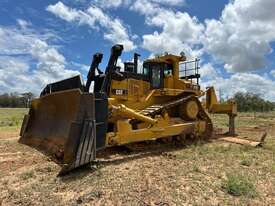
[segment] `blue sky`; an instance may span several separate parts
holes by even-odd
[[[0,0],[0,93],[7,92],[19,92],[30,91],[38,93],[47,83],[75,75],[79,73],[85,78],[93,53],[98,52],[104,53],[104,59],[100,68],[104,69],[109,55],[110,47],[116,43],[124,43],[125,50],[119,63],[131,59],[134,52],[141,53],[141,60],[159,53],[166,52],[178,54],[183,50],[191,60],[197,56],[201,58],[202,83],[204,87],[214,85],[223,97],[229,97],[238,91],[251,91],[261,94],[264,98],[275,101],[275,67],[274,63],[275,33],[275,15],[273,11],[275,4],[274,0],[203,0],[119,0],[115,1],[107,0],[38,0],[34,1],[26,0]]]

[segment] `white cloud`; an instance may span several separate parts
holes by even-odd
[[[94,29],[98,27],[104,29],[104,38],[115,44],[118,43],[124,45],[125,52],[131,50],[135,48],[134,42],[130,39],[127,28],[125,27],[120,19],[112,17],[103,12],[103,10],[95,6],[90,6],[87,10],[83,11],[82,10],[78,10],[68,7],[61,2],[56,3],[47,7],[47,11],[51,12],[60,18],[66,21],[79,23],[81,25],[87,25]]]
[[[76,74],[77,74],[77,72],[65,69],[66,61],[63,55],[59,53],[56,49],[50,46],[45,42],[38,39],[33,42],[33,44],[30,52],[32,56],[32,57],[38,61],[37,68],[35,72],[41,75],[43,74],[43,78],[40,80],[45,82],[44,83],[55,80],[59,79],[63,79],[65,77],[72,76]]]
[[[109,8],[107,9],[113,8],[124,7],[139,3],[141,5],[140,3],[149,2],[147,3],[152,3],[169,6],[180,6],[185,5],[185,0],[149,0],[145,1],[141,0],[115,0],[117,1],[111,0],[96,0],[92,2],[94,3],[98,6],[102,8]]]
[[[24,38],[22,38],[22,35],[17,32],[18,30],[13,28],[9,28],[9,29],[2,27],[0,27],[0,52],[1,55],[5,55],[22,54],[26,53],[30,48],[30,43],[33,39],[34,38],[32,34],[24,35]]]
[[[26,30],[30,25],[31,27],[31,23],[26,21],[22,19],[17,19],[17,22],[21,28],[21,29]]]
[[[80,10],[78,10],[68,7],[61,2],[59,2],[53,5],[49,5],[46,9],[48,11],[54,14],[60,18],[66,21],[71,22],[77,22],[81,25],[86,24],[93,28],[95,28],[95,23],[96,19],[92,16],[90,16],[86,13]]]
[[[267,64],[266,55],[270,54],[272,50],[270,43],[275,41],[275,16],[274,12],[275,0],[232,0],[225,7],[219,20],[213,19],[207,20],[203,23],[198,21],[197,17],[191,17],[188,13],[171,10],[169,6],[164,6],[157,1],[152,0],[148,1],[144,0],[136,0],[130,7],[131,10],[138,12],[145,16],[145,22],[148,26],[161,28],[152,33],[143,35],[143,47],[151,52],[156,53],[165,51],[177,53],[184,49],[186,53],[192,56],[196,55],[200,55],[207,51],[216,60],[223,63],[226,70],[230,72],[242,72],[251,71],[265,67]]]
[[[155,54],[157,53],[161,53],[166,51],[172,53],[179,53],[184,50],[187,55],[192,55],[200,53],[199,49],[196,48],[197,44],[200,44],[200,39],[202,35],[204,28],[203,24],[200,23],[196,17],[191,17],[188,13],[184,12],[176,12],[168,8],[164,8],[160,3],[160,1],[151,1],[139,0],[134,3],[130,8],[132,10],[140,13],[145,16],[145,21],[147,25],[160,28],[161,30],[160,32],[156,31],[151,34],[146,34],[142,36],[143,40],[142,47],[151,52]],[[172,4],[172,1],[169,3]]]
[[[275,70],[271,70],[270,73],[274,78],[275,76]]]
[[[46,38],[52,35],[41,35],[32,31],[31,29],[27,28],[30,24],[25,24],[23,20],[18,22],[20,28],[14,27],[6,27],[0,26],[0,55],[1,53],[0,62],[0,92],[15,92],[13,91],[22,92],[31,91],[38,94],[43,87],[48,83],[66,78],[78,74],[78,72],[65,69],[66,61],[64,56],[58,52],[58,51],[55,47],[48,44]]]
[[[265,67],[267,59],[264,57],[272,51],[270,43],[275,40],[275,29],[274,25],[275,21],[275,16],[274,12],[275,2],[274,0],[235,0],[228,4],[223,11],[220,20],[207,20],[206,25],[205,38],[203,42],[206,50],[212,55],[225,63],[225,68],[231,72],[242,72],[254,70]]]
[[[221,96],[226,99],[233,97],[235,93],[240,92],[252,92],[260,95],[264,98],[275,102],[275,82],[266,74],[261,75],[247,72],[248,73],[236,73],[228,77],[224,77],[218,72],[214,68],[211,64],[207,64],[202,67],[202,80],[201,85],[205,88],[209,86],[214,86],[219,96]]]
[[[165,5],[178,6],[186,5],[185,4],[185,0],[150,0],[153,2]]]
[[[124,63],[121,58],[118,58],[117,62],[117,66],[120,67],[120,71],[124,71]]]
[[[146,19],[146,20],[153,16],[162,11],[164,11],[165,10],[161,8],[160,5],[155,3],[151,1],[143,0],[137,0],[130,6],[130,10],[132,10],[138,12],[143,15],[145,15]]]
[[[0,60],[0,93],[10,91],[17,91],[21,86],[26,87],[25,83],[26,84],[30,83],[31,82],[22,81],[25,73],[29,70],[29,66],[27,62],[23,59],[19,60],[18,58],[8,57],[2,57],[1,55]]]
[[[123,5],[127,5],[132,1],[128,0],[114,0],[116,1],[112,0],[95,0],[94,3],[100,7],[103,8],[117,8]]]
[[[217,72],[211,63],[205,63],[207,64],[203,64],[200,69],[200,72],[202,79],[207,80],[215,79],[219,77],[219,75],[220,77],[219,72]]]

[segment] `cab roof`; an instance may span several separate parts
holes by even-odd
[[[153,62],[158,63],[166,63],[181,62],[186,61],[186,56],[179,56],[171,54],[166,54],[166,55],[154,57],[155,58],[145,60],[144,63],[150,63],[148,62],[155,63]]]

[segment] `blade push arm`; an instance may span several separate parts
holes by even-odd
[[[115,72],[116,65],[118,58],[122,53],[123,49],[123,45],[115,44],[111,49],[111,53],[107,67],[105,71],[105,78],[104,78],[102,86],[100,92],[103,93],[107,93],[105,94],[109,95],[110,86],[111,82],[111,75],[114,70]]]
[[[89,92],[89,87],[90,89],[91,82],[95,80],[95,72],[96,68],[99,74],[100,74],[104,73],[99,70],[98,66],[101,62],[103,57],[103,54],[101,53],[97,53],[93,55],[93,59],[87,76],[87,82],[85,86],[85,92]]]

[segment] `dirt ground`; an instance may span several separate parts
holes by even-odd
[[[227,143],[216,140],[189,146],[177,144],[156,142],[142,143],[131,145],[127,148],[113,148],[103,153],[95,164],[78,169],[64,177],[57,177],[59,167],[37,151],[26,146],[17,144],[20,122],[15,125],[0,127],[0,205],[138,205],[153,205],[157,206],[180,205],[275,205],[275,113],[257,114],[255,118],[253,114],[244,113],[239,115],[237,122],[238,133],[251,139],[258,139],[265,130],[269,133],[264,146],[257,148]],[[248,178],[251,184],[255,188],[254,195],[231,195],[224,185],[230,175],[241,175]],[[211,116],[220,133],[227,125],[227,118],[223,116]],[[19,120],[23,115],[18,115]],[[7,120],[0,119],[3,122]]]

